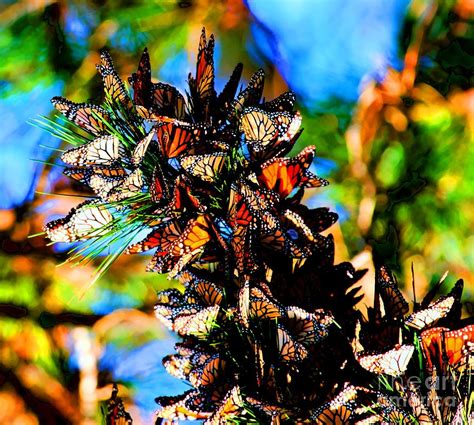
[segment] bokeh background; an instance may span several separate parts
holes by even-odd
[[[34,125],[41,115],[55,119],[49,99],[61,94],[75,101],[101,101],[102,87],[95,69],[100,47],[109,46],[119,73],[125,78],[135,70],[143,47],[149,47],[154,78],[184,88],[188,72],[194,69],[195,54],[202,25],[216,36],[217,88],[221,88],[236,62],[243,61],[246,80],[259,66],[265,69],[267,77],[265,96],[271,99],[289,87],[296,92],[305,130],[294,151],[315,143],[319,157],[314,164],[315,172],[331,181],[330,187],[312,192],[305,198],[309,205],[330,206],[341,218],[330,230],[336,237],[338,260],[350,259],[355,265],[373,270],[373,261],[392,266],[408,298],[413,300],[412,269],[418,300],[448,269],[447,291],[457,277],[465,279],[464,314],[474,315],[474,197],[474,143],[473,35],[474,3],[470,0],[390,0],[276,0],[122,1],[88,0],[54,1],[28,0],[13,2],[3,0],[0,6],[0,247],[0,424],[101,424],[101,403],[110,396],[111,382],[116,381],[136,424],[153,422],[154,397],[179,393],[186,385],[166,375],[160,358],[173,351],[174,338],[153,317],[154,292],[177,283],[144,272],[146,257],[121,258],[92,286],[96,264],[73,265],[66,262],[68,246],[50,246],[39,233],[44,222],[62,215],[78,202],[82,189],[64,178],[55,163],[62,143]],[[372,272],[365,279],[366,297],[361,304],[370,303]]]

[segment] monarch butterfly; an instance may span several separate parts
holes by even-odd
[[[279,352],[280,359],[284,363],[299,362],[306,358],[308,353],[305,347],[301,344],[293,339],[280,323],[277,326],[277,345]]]
[[[225,371],[226,365],[226,361],[219,357],[219,355],[214,355],[201,367],[192,371],[189,376],[189,380],[192,385],[197,388],[200,387],[206,387],[213,384],[220,378]]]
[[[95,238],[103,235],[110,231],[110,227],[114,219],[112,215],[106,207],[93,200],[89,200],[82,203],[77,207],[72,209],[66,217],[47,223],[44,229],[48,238],[54,242],[71,242],[88,238]]]
[[[116,384],[114,382],[111,397],[108,401],[107,408],[106,425],[131,425],[133,422],[131,417],[129,413],[125,409],[123,404],[123,400],[118,396],[118,389]]]
[[[289,418],[288,414],[288,410],[280,406],[279,406],[252,398],[253,397],[246,397],[246,402],[252,407],[257,409],[267,415],[273,418],[278,416],[279,417],[285,419]]]
[[[73,168],[66,168],[63,172],[64,175],[84,184],[88,184],[89,178],[92,174],[93,172],[91,168],[83,167],[75,167]]]
[[[155,131],[153,128],[136,146],[132,154],[131,160],[133,165],[137,166],[141,164],[146,153],[155,135]]]
[[[388,351],[381,353],[373,353],[355,352],[356,358],[361,366],[365,369],[373,373],[380,374],[384,374],[396,377],[399,376],[405,372],[410,361],[414,351],[414,345],[405,344],[394,348]]]
[[[222,301],[223,297],[223,293],[221,289],[217,287],[214,283],[206,280],[197,278],[190,286],[196,293],[204,303],[204,304],[209,306],[216,305],[220,305]]]
[[[172,242],[169,251],[170,255],[178,257],[189,252],[201,247],[211,240],[209,232],[209,223],[206,215],[199,215],[196,219],[190,220],[183,232],[176,241]]]
[[[276,203],[277,195],[275,192],[266,189],[262,187],[252,187],[248,184],[241,181],[240,183],[239,190],[249,207],[253,212],[262,216],[273,208]]]
[[[257,108],[246,108],[240,118],[240,126],[245,136],[247,143],[252,143],[256,144],[258,143],[264,146],[270,143],[277,137],[278,133],[277,127],[271,118],[269,114]]]
[[[181,175],[176,178],[174,184],[172,197],[169,203],[159,208],[152,213],[156,216],[166,216],[175,215],[172,213],[180,212],[184,212],[190,209],[193,210],[197,210],[202,213],[206,210],[206,206],[202,204],[200,200],[193,192],[193,186],[189,184],[185,175]],[[165,185],[162,186],[168,193],[168,189]],[[155,200],[159,200],[161,198],[155,198]],[[157,189],[161,190],[161,186]]]
[[[62,113],[67,119],[88,132],[97,136],[106,133],[107,125],[104,123],[110,121],[110,115],[101,107],[86,103],[75,103],[63,97],[56,96],[51,99],[52,103],[58,111]]]
[[[158,262],[157,267],[152,269],[153,271],[157,271],[160,273],[164,273],[169,272],[168,276],[170,279],[176,277],[183,269],[186,266],[192,261],[196,261],[200,257],[203,255],[205,249],[202,246],[184,254],[180,257],[168,257],[159,263]]]
[[[235,256],[237,268],[242,271],[247,268],[250,270],[256,267],[253,250],[254,248],[254,232],[256,228],[254,221],[254,216],[243,197],[238,191],[236,186],[232,184],[228,210],[228,219],[232,232],[231,247]]]
[[[408,397],[408,403],[418,424],[428,425],[436,423],[436,419],[434,417],[429,411],[423,400],[419,390],[412,382],[408,381],[407,395]]]
[[[246,107],[255,105],[259,103],[263,93],[265,74],[263,69],[258,69],[252,76],[247,87],[242,91],[238,95],[236,99],[232,102],[231,107],[231,111],[229,115],[231,119],[236,115],[240,114],[243,110]]]
[[[188,129],[179,127],[173,123],[163,123],[157,127],[157,138],[161,154],[167,159],[176,157],[192,147],[193,139],[193,134]]]
[[[242,194],[238,190],[237,186],[235,184],[231,184],[231,190],[229,199],[228,214],[228,218],[229,224],[232,230],[238,226],[248,226],[253,219],[253,216],[250,211],[247,204],[244,199]]]
[[[244,282],[240,287],[238,298],[238,303],[237,308],[238,318],[240,322],[245,328],[249,329],[249,315],[250,293],[250,283],[247,277]]]
[[[97,165],[110,165],[115,161],[119,160],[126,155],[125,149],[120,141],[117,137],[110,135],[96,138],[82,146],[68,150],[68,151],[61,155],[61,160],[66,163],[74,166]]]
[[[201,35],[199,44],[196,68],[196,77],[194,78],[189,74],[188,80],[195,116],[198,112],[198,119],[206,121],[209,119],[209,109],[211,101],[215,99],[216,94],[214,88],[214,65],[213,61],[214,41],[214,37],[211,33],[208,43],[206,39],[205,29],[203,28]]]
[[[268,112],[292,112],[296,97],[293,91],[287,91],[271,101],[263,103],[261,106],[262,109]]]
[[[293,114],[286,112],[265,114],[254,109],[249,115],[241,116],[247,126],[243,128],[246,138],[246,146],[249,152],[249,155],[252,160],[263,161],[270,158],[279,157],[289,152],[301,133],[299,129],[301,124],[301,115],[297,112]],[[304,184],[308,185],[311,183],[316,187],[320,184],[316,181],[307,179]],[[263,135],[263,139],[248,139],[248,137],[258,137]],[[270,133],[264,133],[266,127]]]
[[[286,208],[280,220],[285,224],[286,232],[292,241],[296,241],[300,239],[300,234],[302,234],[308,242],[315,242],[315,240],[320,234],[314,234],[311,230],[306,224],[302,217],[293,211]]]
[[[289,209],[296,213],[303,218],[304,223],[310,228],[313,234],[320,233],[332,226],[338,220],[338,216],[335,212],[330,212],[328,208],[320,208],[310,209],[306,206],[301,204],[297,204],[295,205],[291,205]]]
[[[179,237],[182,233],[182,229],[180,223],[176,220],[170,220],[160,225],[142,240],[129,246],[125,251],[126,254],[134,254],[139,253],[159,247],[161,250],[166,252]]]
[[[213,182],[222,170],[227,156],[225,153],[218,152],[218,153],[199,155],[193,155],[184,157],[181,161],[181,166],[190,174],[197,177],[206,182]]]
[[[172,271],[171,277],[179,272],[186,264],[202,252],[205,245],[211,240],[211,236],[209,232],[209,223],[206,216],[200,215],[198,218],[190,220],[186,227],[180,235],[173,234],[169,235],[168,240],[162,240],[160,251],[157,252],[147,267],[148,270],[156,271],[160,270],[162,273]]]
[[[275,130],[275,136],[277,136],[276,142],[271,151],[273,153],[278,151],[275,148],[288,150],[289,145],[285,145],[284,142],[289,142],[298,134],[302,119],[300,113],[278,112],[267,113],[255,108],[249,108],[245,111],[249,113],[242,115],[241,121],[243,120],[245,115],[248,119],[253,116],[254,123],[258,123],[259,118],[262,119],[264,114],[271,121]],[[253,149],[258,150],[266,149],[268,143],[268,139],[265,140],[249,137],[250,142],[255,142],[259,141]],[[248,128],[248,134],[251,135],[255,132],[256,128]]]
[[[271,300],[258,288],[254,287],[250,289],[249,312],[249,316],[254,318],[263,319],[278,319],[282,317],[283,313],[283,308],[276,302]]]
[[[287,239],[283,232],[278,219],[268,212],[263,214],[262,215],[263,223],[259,223],[260,232],[259,233],[259,240],[261,244],[268,247],[273,250],[278,251],[291,251],[293,247]]]
[[[152,108],[157,114],[162,115],[180,120],[187,120],[186,104],[184,98],[178,90],[174,87],[164,83],[157,83],[152,85],[152,100],[153,104]]]
[[[113,102],[117,102],[125,106],[131,106],[131,100],[123,82],[118,75],[114,67],[112,59],[108,51],[103,48],[100,52],[100,63],[97,68],[103,79],[106,96]]]
[[[205,308],[195,313],[189,315],[185,314],[178,315],[174,320],[173,326],[173,330],[182,336],[191,335],[199,337],[204,337],[211,331],[215,324],[220,307],[216,305]]]
[[[434,324],[449,314],[455,305],[459,304],[459,300],[463,289],[463,281],[459,280],[455,285],[451,292],[448,295],[440,297],[437,301],[433,302],[423,309],[412,313],[405,321],[405,324],[420,331],[428,326],[429,326]]]
[[[413,417],[393,403],[393,402],[382,393],[378,392],[377,395],[377,406],[381,408],[381,420],[389,422],[387,423],[406,424],[413,424]]]
[[[271,159],[262,164],[260,173],[257,177],[260,184],[267,188],[276,192],[284,199],[297,187],[305,181],[305,173],[313,161],[314,153],[314,147],[310,146],[305,148],[300,154],[293,158],[277,158]]]
[[[147,48],[145,48],[143,52],[139,63],[137,72],[132,74],[132,76],[128,78],[128,80],[133,90],[133,100],[135,105],[139,105],[148,108],[151,106],[151,94],[152,90],[151,73],[151,69],[150,60]]]
[[[376,287],[382,299],[386,316],[392,319],[393,318],[398,319],[403,317],[409,310],[409,305],[398,288],[398,285],[392,273],[386,266],[383,266],[378,269],[376,277]]]
[[[243,68],[243,63],[238,63],[234,69],[229,79],[224,88],[217,98],[217,103],[221,111],[226,111],[228,109],[235,97],[235,96],[241,76]]]
[[[97,173],[91,175],[87,180],[89,187],[101,198],[107,201],[109,193],[118,186],[123,183],[125,177],[120,175],[118,176],[105,176]]]
[[[65,169],[63,174],[75,180],[87,185],[100,197],[107,201],[109,192],[117,186],[122,183],[126,175],[126,171],[122,166],[108,167],[103,167],[97,166],[92,168],[80,167]]]
[[[174,322],[178,316],[190,316],[197,313],[203,309],[200,306],[192,304],[188,304],[177,307],[172,307],[168,305],[164,304],[157,304],[154,309],[155,317],[163,323],[169,330],[174,330]]]
[[[312,413],[311,418],[315,424],[322,425],[345,424],[354,423],[353,417],[355,414],[356,405],[355,400],[360,387],[351,386],[347,387],[330,401],[325,403],[319,408]]]
[[[332,315],[323,311],[323,310],[310,313],[298,307],[291,306],[285,308],[285,314],[286,318],[285,323],[286,327],[290,330],[292,335],[296,336],[296,341],[305,345],[308,344],[313,344],[319,341],[328,335],[328,328],[334,323],[334,319]]]
[[[109,202],[118,202],[123,200],[137,195],[142,192],[142,190],[144,187],[143,173],[141,169],[137,168],[126,177],[121,184],[116,187],[109,193],[108,198]]]
[[[238,386],[234,386],[226,395],[223,401],[217,410],[209,419],[205,421],[204,425],[220,425],[226,423],[241,412],[243,405],[243,401],[240,393],[240,389]]]
[[[172,307],[179,306],[183,301],[183,295],[178,290],[173,288],[174,289],[163,290],[165,291],[160,291],[157,295],[157,304],[167,304]]]
[[[177,378],[182,380],[187,379],[192,369],[193,365],[189,358],[190,357],[186,357],[178,355],[166,355],[162,361],[163,365],[168,373],[173,376]]]
[[[151,198],[153,202],[158,203],[164,198],[168,198],[169,196],[168,188],[165,181],[160,165],[159,164],[154,167],[151,178],[151,181],[149,185],[149,190]]]
[[[209,418],[212,414],[205,411],[204,406],[205,400],[198,390],[190,390],[178,397],[158,397],[157,400],[159,404],[163,406],[157,413],[157,417],[172,421],[177,420],[200,420]]]
[[[183,212],[189,209],[195,209],[201,212],[205,212],[206,207],[200,200],[193,192],[193,187],[184,176],[178,176],[177,180],[176,178],[173,194],[173,197],[168,207],[172,211],[176,211]]]
[[[325,179],[315,175],[309,171],[306,171],[305,179],[304,180],[302,186],[305,187],[310,188],[314,188],[323,187],[329,185],[329,182]]]
[[[421,333],[421,345],[427,361],[428,368],[432,369],[435,364],[442,369],[449,365],[454,366],[462,360],[466,353],[466,348],[469,344],[474,345],[474,325],[469,325],[461,329],[453,330],[442,327],[438,327],[426,330]]]

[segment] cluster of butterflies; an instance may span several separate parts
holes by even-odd
[[[381,267],[377,272],[374,301],[374,306],[368,309],[368,317],[357,323],[356,335],[352,343],[355,357],[362,367],[371,373],[397,378],[396,396],[405,398],[412,410],[410,414],[416,419],[417,423],[459,423],[454,420],[466,414],[467,408],[465,402],[473,390],[471,380],[474,374],[474,326],[471,318],[461,320],[463,281],[459,280],[449,293],[433,300],[444,280],[445,275],[423,299],[420,303],[415,303],[414,311],[408,315],[409,305],[398,288],[397,282],[387,267]],[[427,387],[415,388],[406,376],[417,376],[418,368],[413,364],[423,359],[424,371],[431,379],[433,385],[429,392]],[[441,389],[436,382],[441,379],[444,383]]]
[[[147,269],[178,278],[185,286],[184,294],[174,288],[158,294],[155,316],[182,338],[174,353],[162,360],[168,372],[189,382],[193,388],[180,396],[159,398],[158,419],[168,423],[181,419],[200,419],[209,424],[220,424],[232,419],[257,419],[261,422],[306,421],[314,423],[371,423],[384,421],[410,423],[413,417],[427,421],[441,417],[442,405],[425,406],[418,389],[403,380],[412,366],[419,346],[431,374],[470,371],[473,335],[472,325],[450,331],[459,322],[461,283],[457,284],[451,293],[433,302],[434,293],[429,294],[408,318],[408,306],[387,268],[378,271],[375,302],[366,319],[358,316],[353,307],[360,299],[354,286],[364,273],[346,262],[334,267],[333,237],[320,234],[336,222],[338,216],[323,208],[311,209],[301,204],[305,189],[325,186],[327,182],[309,171],[316,151],[310,146],[292,158],[286,157],[301,133],[301,115],[294,110],[295,96],[290,91],[269,102],[263,101],[264,71],[256,71],[245,89],[238,91],[243,66],[239,63],[219,96],[214,89],[213,36],[208,39],[203,29],[199,45],[195,76],[189,75],[189,91],[185,97],[173,86],[152,82],[149,55],[145,49],[136,72],[129,79],[131,95],[115,70],[110,55],[103,50],[98,68],[105,84],[106,102],[101,106],[74,103],[63,98],[53,98],[53,105],[76,126],[78,139],[87,141],[62,154],[61,159],[67,165],[64,174],[90,188],[92,198],[76,207],[65,217],[47,224],[44,231],[53,242],[70,242],[87,239],[98,240],[108,235],[128,240],[131,225],[136,232],[149,229],[147,237],[126,244],[127,255],[155,250]],[[376,376],[401,378],[398,392],[410,400],[410,409],[400,407],[381,392],[362,386]],[[458,404],[448,417],[455,418],[464,413]],[[348,330],[356,317],[360,318],[355,330]],[[286,294],[294,305],[284,305]]]
[[[301,308],[283,305],[273,298],[268,282],[253,283],[248,278],[240,289],[236,301],[219,283],[210,281],[190,271],[183,271],[178,277],[186,288],[184,294],[174,288],[159,293],[155,311],[157,318],[183,338],[183,342],[176,345],[177,353],[164,358],[163,363],[167,371],[176,377],[187,381],[195,388],[177,399],[159,398],[162,409],[158,411],[158,417],[168,420],[176,419],[208,419],[208,423],[222,423],[231,416],[244,414],[246,404],[253,403],[254,409],[260,411],[265,415],[266,403],[253,396],[248,396],[249,388],[254,387],[259,393],[285,391],[287,376],[297,373],[297,365],[304,361],[320,342],[324,340],[335,326],[332,315],[322,310],[316,310],[310,313]],[[274,408],[271,414],[282,414],[283,405]],[[284,383],[277,374],[282,374],[285,369],[286,373]],[[235,388],[239,388],[239,397],[233,396]],[[245,395],[240,390],[242,384],[246,388]],[[235,286],[239,287],[239,279],[235,277]],[[235,402],[230,409],[229,397]]]
[[[156,250],[147,270],[176,275],[189,264],[239,274],[252,273],[263,268],[257,252],[262,249],[280,252],[291,257],[298,268],[324,239],[318,234],[334,223],[335,215],[322,214],[301,207],[300,202],[306,188],[322,187],[328,183],[310,172],[315,152],[310,146],[293,158],[283,157],[290,151],[300,134],[301,115],[293,110],[295,99],[293,92],[287,92],[270,102],[262,102],[264,74],[261,69],[251,78],[248,86],[236,95],[242,71],[241,63],[236,67],[223,91],[218,96],[214,90],[213,35],[207,41],[204,29],[200,40],[195,78],[190,75],[187,99],[175,88],[166,84],[152,82],[149,55],[144,51],[137,70],[129,80],[134,93],[132,97],[115,70],[110,55],[102,50],[98,69],[105,83],[106,103],[102,106],[76,103],[57,97],[52,100],[55,107],[79,128],[87,133],[88,141],[64,153],[60,158],[67,165],[64,174],[88,187],[95,198],[76,207],[66,217],[47,223],[45,233],[54,243],[98,238],[118,232],[128,224],[142,224],[141,229],[152,228],[148,236],[128,247],[126,252],[130,254]],[[123,227],[117,226],[117,214],[128,217]]]

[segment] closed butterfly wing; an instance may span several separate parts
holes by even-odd
[[[88,132],[94,135],[100,135],[107,132],[107,126],[106,122],[110,122],[110,116],[103,108],[86,103],[74,103],[62,97],[53,97],[51,101],[57,110],[63,114],[67,119]]]
[[[237,91],[243,68],[243,64],[239,63],[235,68],[232,73],[222,92],[218,95],[217,104],[221,111],[227,111],[231,105]]]
[[[229,119],[240,115],[245,107],[253,106],[259,103],[263,93],[265,74],[263,70],[259,69],[251,78],[247,87],[241,92],[240,92],[235,100],[231,105],[231,110],[229,114]]]
[[[106,425],[131,425],[133,422],[131,417],[129,413],[125,409],[122,399],[118,395],[118,389],[116,384],[114,384],[111,397],[107,403],[107,408]]]
[[[209,306],[216,305],[220,305],[223,299],[223,291],[215,284],[209,281],[202,279],[196,279],[191,286],[196,293],[205,305]]]
[[[195,390],[191,390],[178,397],[158,397],[157,400],[162,407],[157,413],[157,417],[168,421],[191,420],[202,420],[210,417],[211,413],[205,411],[204,405],[205,401],[199,391]]]
[[[181,166],[191,175],[197,177],[206,182],[213,182],[218,177],[224,165],[227,155],[220,152],[211,154],[197,155],[188,156],[181,159]]]
[[[383,266],[378,269],[376,277],[376,284],[384,305],[384,308],[386,316],[391,319],[398,319],[403,318],[405,314],[407,314],[409,310],[409,306],[398,288],[398,285],[392,273],[386,266]]]
[[[447,315],[453,306],[455,301],[454,297],[444,297],[431,304],[427,307],[423,309],[413,313],[405,320],[406,325],[418,330],[421,330],[425,328],[434,324]]]
[[[151,73],[151,69],[150,60],[147,48],[145,48],[141,57],[138,68],[137,72],[132,74],[133,75],[129,78],[129,82],[133,90],[133,100],[135,105],[139,105],[149,109],[151,105],[152,88]]]
[[[113,216],[105,206],[100,204],[93,200],[89,200],[84,202],[77,207],[72,209],[66,217],[47,223],[44,229],[48,238],[54,242],[71,242],[84,239],[102,236],[110,231],[113,221]]]
[[[260,107],[264,110],[268,112],[292,112],[294,104],[296,100],[295,94],[291,91],[287,91],[271,101],[265,103]]]
[[[100,53],[100,63],[97,68],[103,79],[106,96],[107,99],[113,103],[118,103],[127,107],[131,106],[131,100],[123,82],[115,70],[112,59],[108,51],[103,48]]]
[[[437,327],[426,330],[421,333],[421,345],[427,361],[428,369],[432,370],[435,366],[439,369],[445,371],[448,365],[453,366],[457,364],[465,356],[466,352],[470,352],[474,351],[474,325],[469,325],[463,328],[455,330],[450,330],[443,327]]]
[[[240,392],[240,388],[236,386],[229,390],[220,406],[219,406],[217,410],[209,419],[205,421],[204,425],[219,425],[227,423],[236,417],[242,410],[244,404]]]
[[[206,40],[206,35],[203,27],[200,39],[196,67],[196,75],[194,79],[190,74],[188,79],[194,114],[197,119],[207,121],[209,117],[211,103],[215,101],[216,94],[214,88],[214,65],[213,61],[214,43],[214,38],[212,34],[209,38],[209,41]]]
[[[276,138],[277,134],[277,127],[267,113],[257,108],[249,108],[244,110],[244,111],[240,118],[240,126],[245,136],[247,143],[252,144],[266,145]]]
[[[306,358],[308,353],[304,346],[292,338],[285,328],[279,324],[277,328],[277,345],[279,352],[279,356],[282,362],[287,363],[299,362]]]
[[[192,372],[189,377],[189,380],[192,385],[197,388],[202,387],[207,387],[215,384],[218,379],[222,378],[222,376],[225,372],[226,366],[226,361],[222,359],[219,355],[214,355],[206,361],[204,365],[197,369]]]
[[[380,353],[356,353],[356,358],[361,366],[365,369],[373,373],[380,374],[384,374],[396,377],[401,375],[406,371],[408,364],[412,357],[414,350],[414,346],[407,344],[392,349],[386,352]]]
[[[307,170],[311,164],[314,157],[314,147],[311,146],[304,149],[300,154],[293,158],[277,158],[266,161],[261,167],[261,171],[257,178],[260,184],[266,188],[278,193],[282,198],[286,198],[292,191],[304,182]]]
[[[196,313],[188,315],[179,315],[174,321],[173,330],[182,336],[191,335],[204,338],[208,335],[210,331],[214,328],[218,313],[219,313],[219,306],[210,306]]]
[[[200,215],[195,219],[191,220],[187,225],[183,232],[176,241],[173,242],[169,250],[170,255],[177,257],[179,257],[185,254],[200,248],[207,244],[211,240],[211,236],[209,232],[209,226],[207,217],[204,215]]]
[[[111,135],[99,137],[79,147],[67,151],[61,155],[61,160],[67,164],[75,166],[98,165],[110,165],[124,157],[127,154],[121,142],[117,137]]]
[[[186,128],[179,127],[173,123],[165,123],[157,127],[157,138],[160,149],[160,151],[164,158],[174,158],[185,153],[191,149],[193,141],[193,134]]]
[[[185,100],[181,93],[173,86],[163,83],[157,83],[152,85],[152,110],[156,112],[156,114],[177,119],[178,120],[184,120],[187,118],[186,105]]]
[[[142,170],[139,168],[137,168],[132,172],[124,179],[122,183],[113,189],[108,196],[108,200],[111,202],[119,202],[124,200],[138,195],[142,193],[145,184]]]
[[[154,129],[153,129],[139,142],[138,142],[132,154],[131,161],[134,166],[139,166],[142,162],[155,135],[156,134]]]
[[[159,247],[161,252],[166,252],[178,239],[181,236],[182,232],[181,226],[177,220],[171,220],[162,224],[155,229],[147,236],[142,240],[129,246],[125,251],[126,254],[134,254],[157,248]]]
[[[260,320],[263,319],[280,319],[283,315],[283,308],[275,301],[271,300],[258,288],[254,287],[250,289],[249,316]]]
[[[315,343],[327,337],[329,328],[334,322],[334,319],[332,315],[323,311],[317,311],[313,313],[310,313],[298,307],[286,307],[286,316],[285,325],[288,330],[296,337],[296,341],[306,345]]]
[[[341,424],[339,425],[357,423],[355,422],[358,392],[365,392],[364,388],[349,385],[341,391],[329,401],[324,404],[312,413],[311,418],[315,424],[323,425]]]
[[[173,376],[177,378],[182,380],[187,379],[192,369],[193,365],[188,357],[177,355],[166,355],[162,361],[163,365],[168,373]]]
[[[161,202],[163,198],[168,198],[169,196],[168,188],[164,179],[163,174],[159,165],[156,165],[154,169],[152,174],[151,179],[149,186],[150,195],[153,202],[157,203]]]

